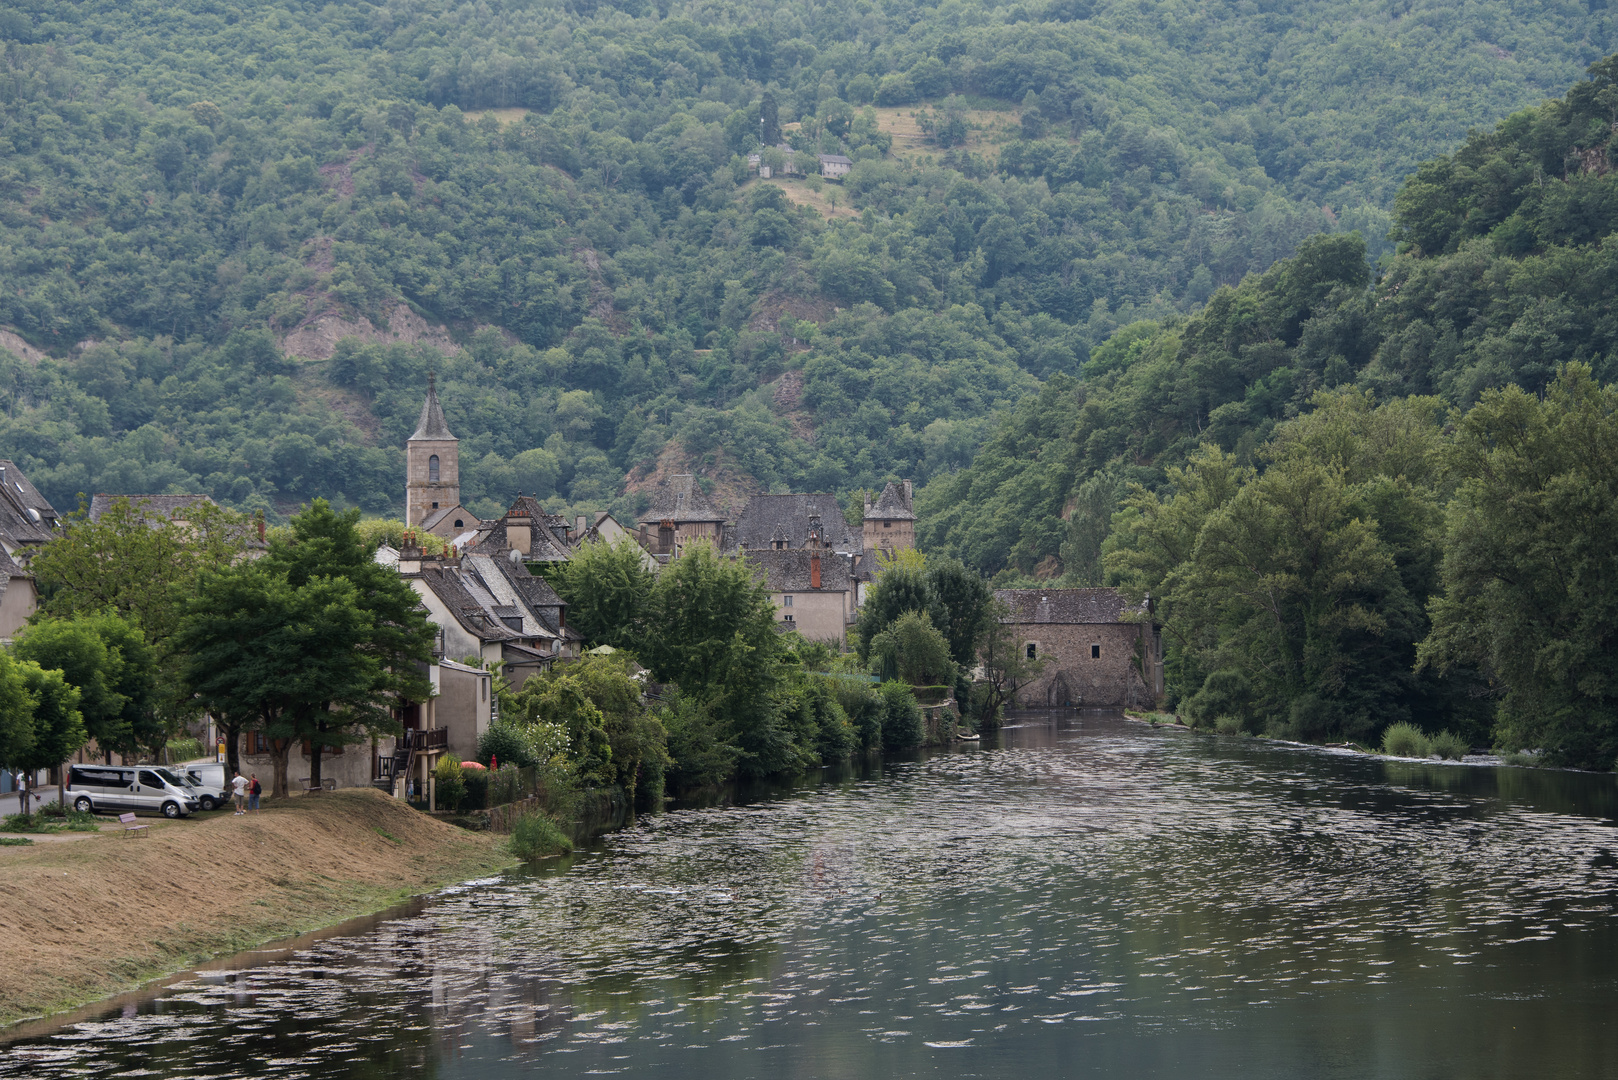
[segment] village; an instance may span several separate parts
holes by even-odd
[[[834,494],[756,494],[732,518],[714,504],[696,475],[674,475],[658,484],[650,507],[629,525],[604,511],[567,520],[521,492],[497,520],[480,520],[461,503],[458,447],[431,379],[417,425],[406,446],[404,530],[396,543],[380,542],[370,556],[408,586],[432,630],[431,654],[415,684],[427,692],[378,702],[390,721],[366,727],[367,738],[332,738],[310,762],[312,746],[280,750],[292,791],[374,787],[428,811],[442,811],[435,781],[444,758],[474,763],[500,716],[500,697],[520,694],[529,681],[617,651],[582,634],[552,579],[581,554],[606,546],[629,552],[650,580],[698,550],[740,567],[767,596],[776,633],[816,646],[860,680],[880,681],[878,658],[855,655],[863,612],[890,567],[918,566],[912,483],[899,479],[863,499],[858,524],[851,524]],[[1162,693],[1161,641],[1149,600],[1134,605],[1115,589],[1024,589],[993,591],[997,634],[981,635],[953,671],[928,670],[914,680],[924,730],[932,739],[963,737],[997,722],[1001,707],[1150,708]],[[277,770],[275,738],[265,723],[239,717],[229,722],[205,711],[168,736],[171,744],[207,748],[202,756],[184,761],[127,744],[116,749],[86,737],[60,764],[0,770],[0,808],[16,813],[28,792],[43,806],[62,798],[82,808],[162,811],[162,801],[127,799],[102,791],[76,798],[67,774],[71,766],[161,766],[181,773],[209,764],[216,788],[204,807],[226,806],[229,774],[268,778]],[[0,585],[0,639],[27,641],[32,624],[41,621],[39,588],[29,568],[39,553],[78,525],[49,504],[11,462],[0,462]],[[191,529],[214,508],[207,495],[97,494],[87,504],[82,525],[102,524],[116,508],[149,524]],[[247,525],[241,558],[258,559],[266,548],[263,520]],[[643,688],[649,672],[631,661]],[[973,685],[993,691],[974,700]]]

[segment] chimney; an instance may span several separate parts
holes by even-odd
[[[902,480],[903,490],[904,505],[907,510],[913,509],[912,481],[908,479]]]
[[[810,559],[810,588],[819,590],[822,586],[821,563],[821,557],[818,551],[812,551]]]

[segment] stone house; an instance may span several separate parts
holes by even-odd
[[[663,479],[655,488],[651,507],[638,520],[638,539],[643,547],[664,563],[679,556],[686,545],[695,540],[708,540],[718,549],[722,544],[726,518],[701,489],[694,475],[682,474]]]
[[[831,550],[812,548],[739,550],[739,554],[759,575],[776,605],[778,618],[783,630],[795,630],[806,639],[825,642],[841,650],[845,641],[847,624],[854,616],[854,594],[850,558]]]
[[[915,548],[913,496],[911,480],[889,482],[875,499],[866,497],[863,510],[863,539],[866,550],[892,552],[900,550],[909,550]]]
[[[11,640],[26,624],[27,618],[37,610],[39,597],[35,579],[26,566],[35,553],[61,532],[60,516],[11,460],[0,459],[0,640]]]
[[[532,673],[549,667],[558,659],[577,657],[582,640],[577,632],[566,626],[565,603],[544,579],[531,574],[518,551],[492,543],[478,544],[455,556],[433,556],[407,540],[403,549],[379,548],[377,560],[396,567],[420,598],[431,622],[439,629],[439,655],[454,658],[475,658],[483,666],[503,662],[507,681],[519,688]]]
[[[853,161],[846,156],[831,154],[819,154],[818,158],[821,177],[829,179],[839,179],[851,172]]]
[[[993,594],[1011,609],[1004,622],[1012,628],[1018,645],[1029,659],[1043,659],[1046,664],[1036,680],[1016,690],[1015,701],[1021,707],[1151,707],[1163,692],[1161,629],[1153,620],[1151,602],[1132,607],[1116,589],[1006,589]]]
[[[856,555],[864,549],[862,530],[848,525],[834,495],[828,493],[759,495],[751,497],[734,524],[725,529],[723,548],[726,552],[799,549],[812,546],[825,548],[847,555]]]

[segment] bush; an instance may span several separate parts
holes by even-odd
[[[910,749],[920,744],[925,736],[922,723],[921,713],[913,693],[907,684],[897,681],[889,681],[880,685],[878,691],[883,703],[883,712],[880,727],[883,749],[889,751]]]
[[[438,809],[454,810],[458,808],[466,792],[466,787],[462,772],[460,759],[452,754],[445,754],[434,768],[434,776],[436,783],[436,805]]]
[[[466,811],[486,809],[489,805],[490,775],[486,769],[474,769],[460,768],[460,774],[463,787],[461,798],[457,804],[451,804],[445,800],[443,781],[439,785],[439,808]]]
[[[535,811],[521,816],[514,825],[510,840],[510,847],[514,855],[526,861],[533,861],[557,855],[573,850],[573,843],[549,815]]]
[[[1238,735],[1244,732],[1245,726],[1241,717],[1226,714],[1219,716],[1214,722],[1214,728],[1220,735]]]
[[[487,766],[493,759],[502,768],[508,764],[522,769],[537,764],[532,738],[516,725],[504,719],[493,724],[483,732],[478,741],[476,760]]]
[[[1409,723],[1402,721],[1389,726],[1384,733],[1382,747],[1383,753],[1393,756],[1425,758],[1432,753],[1432,745],[1429,739],[1420,729]]]
[[[165,746],[171,762],[181,762],[194,760],[203,756],[202,744],[198,739],[189,737],[171,738]]]
[[[6,816],[0,824],[0,831],[15,833],[30,833],[42,831],[43,823],[38,816],[33,814],[15,813]]]
[[[1458,735],[1446,730],[1432,737],[1430,741],[1432,751],[1442,759],[1451,760],[1460,760],[1470,751],[1469,743]]]

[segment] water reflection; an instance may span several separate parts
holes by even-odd
[[[1399,763],[1144,727],[1104,715],[1033,716],[974,747],[819,774],[788,789],[750,791],[738,805],[681,808],[613,836],[559,868],[466,885],[360,933],[314,941],[290,956],[184,980],[126,1009],[21,1039],[0,1053],[0,1077],[131,1074],[166,1076],[514,1076],[542,1068],[585,1074],[657,1068],[664,1076],[862,1077],[961,1074],[1288,1076],[1599,1075],[1617,1047],[1609,1027],[1618,945],[1609,926],[1618,880],[1612,777]]]

